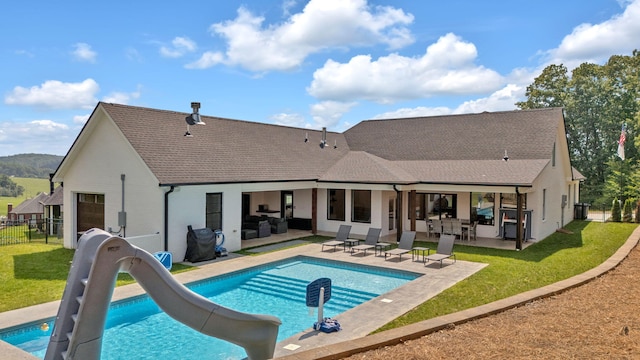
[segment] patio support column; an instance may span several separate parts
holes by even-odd
[[[524,215],[522,207],[523,201],[523,194],[520,193],[518,187],[516,187],[516,208],[517,206],[516,215],[516,250],[522,250],[523,226],[523,215]]]
[[[396,185],[394,185],[394,189],[396,192],[396,200],[397,204],[396,209],[396,215],[397,235],[396,233],[397,242],[401,241],[400,240],[403,229],[403,205],[402,207],[403,202],[402,200],[403,192],[399,190],[397,190]]]
[[[314,235],[317,234],[317,207],[318,203],[317,202],[317,188],[312,188],[312,217],[311,222],[312,232]]]
[[[408,206],[409,212],[410,226],[410,230],[412,231],[416,231],[416,214],[415,210],[416,206],[416,190],[411,190],[409,193]]]

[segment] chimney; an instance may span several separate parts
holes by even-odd
[[[49,183],[50,191],[49,195],[52,195],[54,191],[54,184],[52,180],[54,175],[54,173],[50,173],[49,176]]]
[[[8,203],[7,208],[8,206],[7,214],[8,214],[12,211],[13,207],[12,203]]]

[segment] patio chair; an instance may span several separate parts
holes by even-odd
[[[364,244],[358,245],[351,247],[351,255],[353,255],[359,251],[363,251],[363,256],[366,256],[366,251],[370,249],[374,249],[378,243],[381,232],[381,228],[369,228]]]
[[[441,220],[442,226],[442,234],[451,234],[452,232],[452,223],[451,219],[443,219]]]
[[[431,224],[429,226],[429,220],[427,220],[428,234],[429,238],[433,234],[437,236],[439,236],[442,232],[442,224],[441,220],[437,219],[432,219],[434,220],[430,220]]]
[[[411,252],[413,248],[413,243],[415,239],[416,233],[415,231],[403,231],[400,240],[399,244],[397,248],[385,251],[385,261],[388,255],[392,256],[397,255],[399,256],[399,261],[403,261],[401,259],[402,255]]]
[[[439,261],[441,268],[444,259],[452,258],[456,261],[455,255],[453,252],[453,248],[455,239],[455,235],[442,235],[439,240],[437,248],[436,253],[427,255],[424,260],[425,262],[425,267],[428,261]]]
[[[478,222],[477,221],[473,221],[469,226],[466,232],[467,236],[467,240],[470,241],[471,239],[472,236],[474,241],[477,239],[476,230]]]
[[[324,251],[324,246],[333,247],[333,251],[335,251],[336,247],[341,245],[345,248],[345,241],[348,239],[351,228],[351,225],[340,225],[336,237],[332,240],[322,243],[322,251]]]
[[[463,239],[463,233],[462,224],[460,220],[459,219],[457,220],[453,220],[451,221],[451,225],[452,229],[451,234],[458,238],[458,235],[462,241]]]

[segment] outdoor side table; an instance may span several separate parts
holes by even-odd
[[[375,247],[375,256],[378,256],[378,252],[381,256],[383,252],[384,251],[389,248],[392,244],[388,243],[380,242],[381,243],[377,243]]]
[[[425,247],[413,247],[412,250],[412,261],[415,261],[416,257],[420,262],[420,255],[422,255],[422,262],[424,262],[425,258],[425,257],[428,253],[430,249],[431,248]]]
[[[353,246],[358,245],[360,240],[356,239],[346,239],[344,242],[344,249],[345,253],[346,251],[347,246],[351,249]]]

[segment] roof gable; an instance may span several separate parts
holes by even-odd
[[[393,162],[378,157],[362,151],[351,151],[348,155],[339,160],[336,164],[326,171],[319,180],[321,181],[344,182],[386,183],[409,183],[418,181],[415,177]]]

